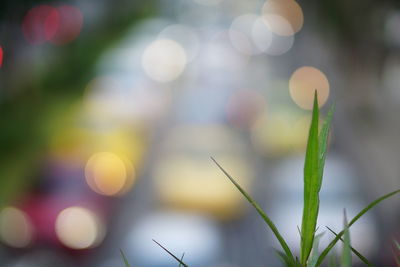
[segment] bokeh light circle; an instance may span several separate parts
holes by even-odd
[[[31,243],[33,236],[33,232],[34,228],[28,216],[23,211],[18,209],[14,207],[7,207],[2,209],[0,213],[0,237],[3,242],[8,245],[12,247],[19,248],[23,248],[27,246]]]
[[[104,230],[104,226],[96,215],[88,209],[82,207],[74,206],[62,210],[57,217],[55,227],[56,234],[61,243],[66,246],[73,249],[85,249],[93,247],[99,244],[104,237],[105,232]]]
[[[296,104],[303,109],[309,110],[312,109],[313,103],[314,93],[317,89],[319,107],[323,106],[326,102],[328,98],[330,88],[328,80],[324,73],[318,69],[313,67],[308,66],[304,66],[297,69],[292,75],[289,81],[289,85],[290,93],[291,97]]]
[[[289,36],[293,35],[294,31],[291,24],[290,23],[287,19],[281,16],[272,14],[268,14],[270,15],[265,15],[261,18],[268,27],[272,33],[282,36]],[[284,34],[278,34],[280,33],[286,33]]]
[[[59,45],[70,43],[78,37],[81,31],[83,24],[83,15],[81,11],[77,7],[66,5],[57,8],[58,16],[58,26],[55,32],[49,39],[50,42]]]
[[[289,36],[300,31],[303,25],[304,18],[302,10],[300,6],[296,1],[292,0],[267,0],[262,8],[262,12],[263,16],[275,15],[279,16],[283,18],[289,22],[292,28],[282,27],[279,21],[275,21],[275,23],[271,25],[271,31],[279,35],[285,36]]]
[[[121,157],[113,153],[107,152],[101,152],[93,155],[88,161],[85,168],[85,175],[87,183],[92,190],[103,195],[113,196],[127,191],[131,186],[133,182],[133,176],[132,166],[128,162]]]
[[[39,5],[29,10],[23,19],[21,27],[24,36],[27,41],[32,44],[41,44],[53,38],[56,33],[59,26],[60,19],[59,14],[57,8],[47,5]]]
[[[268,16],[259,17],[255,23],[253,29],[253,38],[254,42],[259,49],[268,55],[277,56],[281,55],[289,51],[292,47],[294,43],[294,35],[286,35],[288,36],[279,35],[273,32],[273,28],[276,27],[280,29],[285,29],[289,32],[292,28],[288,21],[284,18],[278,15],[266,15]]]
[[[251,31],[252,39],[255,45],[259,50],[266,53],[271,46],[273,39],[273,34],[269,28],[268,24],[266,22],[263,17],[258,17],[254,23],[252,28]]]
[[[233,47],[240,52],[247,55],[252,55],[261,53],[260,49],[256,45],[253,40],[252,32],[255,23],[260,16],[253,14],[245,14],[235,18],[231,24],[229,31],[229,37]],[[266,27],[262,28],[258,27],[257,38],[261,33],[264,41],[271,42],[271,38],[269,34],[268,35],[269,31]],[[267,32],[267,34],[264,33]]]
[[[186,53],[183,47],[177,42],[173,40],[167,39],[158,39],[146,47],[142,57],[142,65],[144,70],[149,77],[154,80],[160,82],[170,82],[176,79],[181,75],[185,68],[187,62],[187,58]]]
[[[55,7],[48,5],[40,5],[30,9],[24,17],[21,25],[23,34],[27,41],[32,44],[41,44],[47,42],[47,41],[58,45],[66,44],[77,38],[81,31],[83,23],[83,14],[77,7],[66,5]]]

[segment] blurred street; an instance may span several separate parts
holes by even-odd
[[[301,221],[303,202],[303,165],[314,93],[317,89],[322,118],[332,104],[336,106],[323,181],[317,233],[324,233],[319,244],[322,250],[334,237],[325,226],[339,232],[343,229],[343,209],[351,219],[365,206],[378,197],[400,187],[399,143],[400,125],[397,118],[400,107],[400,10],[396,1],[356,3],[283,0],[237,0],[117,1],[47,1],[5,1],[0,4],[0,174],[0,267],[125,266],[119,250],[124,252],[131,266],[152,267],[178,266],[177,262],[152,240],[157,241],[192,267],[282,266],[275,250],[280,245],[257,213],[212,161],[212,156],[252,195],[276,224],[292,249],[299,255]],[[378,266],[396,266],[395,259],[400,257],[392,240],[400,240],[399,196],[378,205],[351,228],[351,245]],[[339,258],[341,245],[331,256]],[[363,266],[357,258],[353,257],[354,266]]]

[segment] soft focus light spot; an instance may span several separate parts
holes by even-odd
[[[276,114],[269,114],[269,116],[263,116],[257,119],[257,120],[254,124],[252,131],[252,142],[256,150],[260,153],[269,156],[280,156],[290,152],[292,143],[291,139],[292,135],[292,130],[290,122],[286,119],[284,115],[278,113]]]
[[[235,18],[230,27],[229,32],[229,37],[232,44],[234,48],[238,50],[238,51],[247,55],[251,55],[263,53],[271,54],[275,55],[282,54],[290,49],[291,43],[288,49],[286,49],[287,44],[284,44],[285,48],[281,49],[277,52],[272,51],[270,46],[274,44],[276,38],[271,30],[270,22],[263,17],[253,14],[246,14]],[[283,23],[286,23],[286,27],[290,27],[290,25],[283,18]]]
[[[22,211],[16,208],[12,207],[5,207],[0,213],[0,236],[3,242],[8,245],[14,247],[18,248],[22,248],[28,246],[32,240],[33,232],[33,227],[29,219],[26,214]]]
[[[255,148],[258,152],[267,156],[281,156],[296,153],[303,153],[306,147],[311,118],[310,114],[304,115],[300,113],[284,109],[280,110],[276,110],[267,115],[260,116],[254,124],[251,133],[252,142]],[[322,126],[322,120],[319,125]]]
[[[159,164],[155,170],[156,185],[161,200],[168,205],[180,209],[201,212],[212,215],[219,219],[225,219],[234,217],[240,215],[243,205],[242,200],[223,179],[223,174],[216,172],[208,162],[208,158],[199,159],[184,155],[170,157]],[[240,183],[244,188],[248,188],[251,180],[251,172],[245,162],[242,158],[221,155],[217,157],[219,161],[223,163],[226,168],[237,174]]]
[[[279,35],[285,36],[289,36],[293,35],[293,29],[290,23],[284,17],[277,15],[264,15],[266,16],[262,17],[263,20],[271,31],[272,32]],[[288,34],[277,34],[283,32]]]
[[[92,150],[97,151],[112,151],[118,158],[124,162],[127,172],[127,182],[124,188],[129,189],[128,185],[135,181],[135,175],[134,171],[133,166],[137,166],[141,164],[146,148],[146,142],[145,138],[142,133],[139,133],[140,129],[131,128],[129,131],[127,128],[120,128],[97,134],[93,136],[93,145]]]
[[[162,82],[169,82],[174,80],[179,77],[184,70],[187,62],[186,54],[184,49],[180,44],[173,40],[167,39],[158,39],[149,45],[145,50],[142,57],[142,65],[147,75],[151,78],[157,81]]]
[[[0,67],[2,67],[3,61],[3,54],[4,54],[2,46],[0,46]]]
[[[289,51],[292,47],[294,42],[294,36],[281,36],[275,35],[271,44],[265,52],[265,53],[269,55],[276,56],[282,55]]]
[[[81,31],[83,23],[83,16],[80,10],[73,6],[64,5],[57,8],[58,14],[58,26],[55,32],[49,39],[49,41],[55,44],[59,45],[66,44],[76,39]],[[55,26],[55,23],[50,24]]]
[[[56,33],[58,29],[59,25],[59,14],[57,9],[53,7],[46,5],[40,5],[29,10],[25,16],[22,23],[22,31],[26,40],[32,44],[41,44],[51,39]]]
[[[262,9],[263,15],[267,17],[271,15],[276,15],[281,17],[288,21],[291,26],[290,29],[280,22],[282,21],[276,20],[270,24],[271,28],[271,31],[279,35],[288,36],[292,35],[298,32],[302,28],[304,19],[302,10],[300,6],[296,1],[292,0],[267,0],[264,5]]]
[[[54,8],[46,17],[44,22],[44,26],[45,32],[46,41],[49,40],[54,37],[54,36],[57,32],[59,30],[60,22],[60,15],[57,9]]]
[[[327,100],[329,95],[329,83],[324,73],[313,67],[305,66],[296,70],[292,75],[289,81],[290,94],[294,102],[300,107],[308,110],[312,109],[313,103],[314,93],[316,89],[318,93],[318,99],[319,107],[323,106]]]
[[[294,41],[294,36],[292,35],[285,36],[274,33],[272,29],[275,27],[279,27],[283,29],[291,30],[292,29],[288,21],[282,17],[277,15],[269,15],[267,16],[259,17],[254,24],[252,34],[255,45],[262,51],[267,54],[275,56],[281,55],[287,52],[292,48]]]
[[[244,201],[223,178],[223,173],[215,171],[209,163],[209,155],[212,154],[224,167],[237,175],[238,182],[245,188],[250,188],[254,177],[253,171],[247,160],[247,147],[238,134],[232,131],[231,127],[218,124],[185,124],[173,128],[168,132],[164,141],[153,171],[155,184],[159,199],[165,204],[177,209],[201,212],[214,216],[219,219],[231,219],[242,214]]]
[[[128,179],[128,172],[132,172],[128,169],[126,162],[118,156],[112,153],[106,152],[99,152],[101,153],[94,154],[88,161],[86,165],[85,172],[86,180],[90,188],[96,192],[105,195],[109,195],[109,196],[118,194],[126,188],[131,186],[133,178],[129,177]],[[133,167],[129,166],[129,169]]]
[[[273,36],[268,25],[262,17],[258,17],[254,23],[252,29],[251,33],[252,35],[252,39],[254,43],[259,50],[263,52],[267,52],[270,47],[273,40]]]
[[[73,249],[83,249],[90,248],[99,244],[102,240],[104,236],[104,229],[103,225],[97,217],[93,212],[85,208],[79,207],[69,207],[60,212],[56,219],[55,228],[56,234],[61,243],[66,246]]]
[[[234,19],[229,29],[229,37],[232,44],[238,51],[247,55],[251,55],[258,54],[266,50],[266,48],[270,45],[271,41],[271,33],[264,23],[264,25],[256,24],[256,23],[259,18],[259,16],[252,14],[246,14],[238,17]],[[253,41],[254,37],[258,38]],[[255,29],[255,33],[253,32]]]

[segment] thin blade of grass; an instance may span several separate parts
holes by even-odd
[[[352,252],[363,262],[368,266],[371,266],[372,267],[372,265],[365,256],[364,257],[361,253],[351,246],[351,248],[350,246]],[[338,235],[337,233],[327,226],[326,227],[330,232],[336,236]],[[341,238],[340,239],[343,243],[343,239]]]
[[[304,203],[302,220],[301,231],[301,242],[300,246],[301,250],[300,257],[301,266],[306,266],[312,247],[314,239],[319,207],[319,191],[320,187],[319,166],[319,150],[318,127],[319,113],[317,93],[315,90],[312,115],[311,126],[310,126],[306,152],[304,168]]]
[[[125,265],[125,267],[131,267],[131,266],[128,261],[122,249],[120,249],[120,253],[124,261]]]
[[[170,255],[178,262],[179,262],[182,266],[187,267],[189,266],[182,261],[182,260],[177,257],[171,252],[163,246],[158,242],[156,240],[152,239],[153,241],[154,242]]]
[[[180,260],[181,262],[180,261],[178,267],[181,267],[182,265],[181,261],[182,263],[185,253],[183,253],[181,259]]]
[[[341,266],[344,267],[351,267],[352,263],[351,252],[351,246],[350,233],[347,219],[346,212],[344,209],[344,227],[343,244],[341,262]]]
[[[267,215],[261,208],[252,198],[235,180],[213,157],[210,157],[213,161],[218,167],[227,177],[234,185],[239,191],[248,201],[256,210],[258,213],[263,219],[272,231],[279,242],[283,250],[290,260],[292,266],[296,265],[295,264],[295,259],[290,249],[284,239],[275,225],[272,221]]]
[[[322,183],[323,174],[326,157],[328,142],[329,135],[330,131],[330,127],[333,115],[335,109],[335,105],[332,105],[330,109],[319,134],[319,186],[319,190],[321,189]]]
[[[315,267],[318,257],[319,251],[318,253],[319,242],[321,238],[324,234],[324,232],[315,236],[314,241],[313,247],[309,258],[308,265],[306,266],[311,267]]]
[[[399,193],[400,193],[400,189],[399,189],[385,195],[379,198],[372,202],[363,209],[349,222],[348,226],[349,228],[361,217],[367,212],[375,206],[384,200]],[[327,255],[344,233],[343,229],[330,243],[324,250],[319,257],[317,262],[317,266],[320,266]]]

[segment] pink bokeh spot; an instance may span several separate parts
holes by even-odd
[[[69,43],[76,39],[80,34],[83,24],[83,13],[76,7],[68,5],[58,6],[60,7],[54,7],[47,5],[39,5],[29,10],[25,16],[22,23],[22,31],[25,38],[30,44],[42,44],[48,41],[49,42],[57,45],[61,45]]]
[[[2,67],[3,61],[3,49],[1,45],[0,47],[0,67]]]
[[[59,13],[57,9],[53,9],[46,17],[44,22],[45,38],[47,41],[52,39],[58,31],[60,23],[60,17]]]
[[[81,31],[83,24],[83,16],[80,10],[73,6],[65,5],[57,8],[58,13],[59,17],[59,21],[56,33],[49,39],[50,42],[57,45],[61,45],[69,43],[76,39],[79,35]]]
[[[34,44],[40,44],[44,43],[54,36],[58,30],[59,26],[59,17],[58,10],[52,6],[44,5],[39,5],[29,10],[25,16],[22,23],[22,31],[25,38],[29,43]]]

